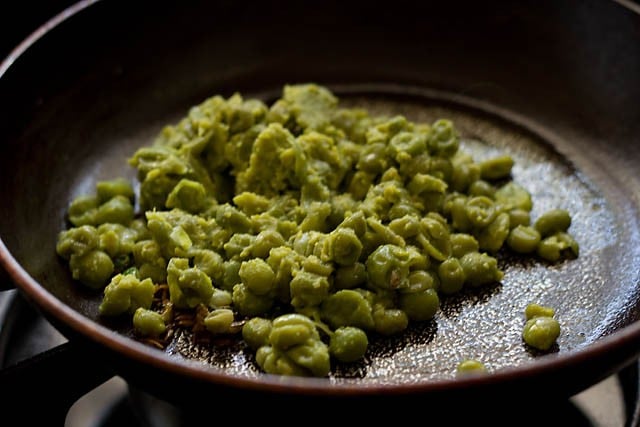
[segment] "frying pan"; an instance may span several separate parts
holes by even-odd
[[[314,407],[325,403],[370,406],[418,398],[425,404],[480,401],[501,396],[532,396],[544,389],[547,397],[567,397],[621,369],[640,355],[640,325],[637,321],[640,290],[640,107],[640,17],[637,5],[621,2],[588,0],[584,1],[464,2],[292,2],[147,2],[83,1],[56,17],[17,48],[0,66],[0,195],[0,261],[19,291],[99,367],[108,367],[137,387],[180,404],[246,398]],[[501,262],[506,274],[501,284],[444,299],[437,317],[392,339],[375,339],[364,362],[335,368],[331,378],[283,378],[258,373],[250,354],[239,343],[207,348],[191,345],[186,336],[176,340],[165,353],[135,341],[126,326],[98,317],[99,296],[72,282],[67,266],[55,255],[56,234],[66,227],[65,211],[73,197],[91,192],[96,180],[135,175],[125,161],[137,148],[149,144],[162,126],[177,121],[191,106],[214,94],[254,96],[270,102],[277,98],[284,83],[316,82],[331,88],[345,105],[359,105],[381,113],[401,114],[420,122],[448,116],[458,125],[466,148],[482,153],[507,152],[515,158],[514,179],[533,192],[534,216],[551,207],[565,207],[575,216],[571,231],[581,244],[581,257],[555,265],[506,255]],[[555,306],[563,331],[554,352],[546,355],[528,351],[520,339],[524,306],[531,301]],[[483,359],[492,372],[482,377],[455,378],[455,364],[465,358]]]

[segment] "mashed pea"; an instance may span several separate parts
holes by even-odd
[[[401,116],[375,116],[362,109],[341,108],[338,98],[326,88],[313,84],[284,86],[282,97],[271,105],[236,94],[227,99],[216,95],[191,108],[185,118],[163,129],[152,145],[138,149],[128,161],[137,173],[138,186],[121,178],[97,183],[95,195],[80,196],[69,205],[68,217],[71,227],[59,235],[56,252],[69,263],[73,278],[92,289],[103,290],[102,316],[130,316],[140,335],[158,336],[171,326],[171,319],[153,297],[156,291],[167,292],[173,308],[193,311],[200,334],[241,334],[248,347],[256,352],[256,363],[265,371],[273,374],[327,376],[332,363],[350,363],[362,359],[368,348],[368,335],[400,335],[411,323],[433,321],[442,299],[465,289],[483,286],[503,279],[496,256],[503,248],[552,262],[578,254],[578,245],[568,232],[572,220],[567,210],[556,209],[531,219],[532,198],[526,189],[511,179],[513,160],[507,153],[478,162],[461,148],[460,137],[453,123],[443,118],[432,123],[414,123]],[[533,317],[524,334],[525,341],[540,348],[546,347],[555,330],[546,317]],[[480,370],[480,363],[466,363],[459,370]]]

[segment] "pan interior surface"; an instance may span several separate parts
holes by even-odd
[[[481,360],[492,371],[524,365],[539,357],[546,357],[578,350],[634,320],[632,308],[637,298],[637,269],[640,252],[633,242],[638,240],[638,221],[619,184],[612,179],[590,178],[591,160],[574,153],[570,159],[560,152],[571,149],[571,141],[547,140],[510,115],[485,105],[471,105],[458,97],[442,92],[392,86],[339,86],[331,87],[339,97],[343,106],[366,108],[376,115],[402,115],[415,122],[430,123],[441,117],[453,120],[462,137],[462,148],[479,160],[501,154],[510,154],[514,159],[513,179],[531,192],[533,201],[532,221],[549,208],[569,209],[573,219],[570,231],[580,244],[580,257],[551,265],[536,258],[505,253],[498,254],[505,276],[501,283],[467,291],[441,300],[441,308],[433,320],[412,326],[406,332],[394,337],[372,337],[366,358],[360,362],[335,366],[330,379],[334,383],[351,382],[381,384],[395,384],[454,378],[457,363],[469,358]],[[190,332],[179,330],[165,351],[173,357],[184,358],[221,368],[231,376],[259,376],[252,354],[239,340],[219,340],[211,346],[194,343]],[[555,307],[562,331],[557,343],[548,356],[531,350],[522,342],[521,333],[525,322],[524,309],[529,302]],[[112,144],[112,153],[106,157],[108,165],[94,164],[91,171],[77,176],[75,188],[70,188],[69,198],[90,190],[95,181],[129,173],[126,164],[117,165],[112,162],[134,152],[136,147],[150,144],[153,131],[145,127],[137,135]],[[266,100],[272,99],[278,91],[267,91],[254,94]],[[186,111],[177,109],[166,124],[176,122]],[[90,312],[95,313],[98,299],[94,296]],[[115,325],[123,333],[130,334],[126,327]]]

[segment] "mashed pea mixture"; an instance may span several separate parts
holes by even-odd
[[[459,148],[459,137],[452,122],[442,119],[431,124],[413,123],[402,117],[371,117],[366,110],[341,108],[336,97],[324,87],[311,84],[284,87],[282,98],[270,106],[254,99],[212,97],[189,111],[188,116],[174,126],[166,126],[151,146],[140,148],[128,161],[138,171],[140,212],[136,212],[132,184],[122,179],[97,183],[95,194],[76,198],[68,209],[69,229],[60,233],[56,252],[67,261],[74,279],[105,294],[99,310],[102,316],[129,316],[138,335],[162,340],[182,313],[195,313],[195,325],[212,336],[240,334],[264,372],[273,374],[327,376],[333,362],[351,363],[364,357],[370,336],[400,334],[410,323],[431,320],[444,296],[499,281],[504,277],[495,256],[503,249],[553,262],[578,255],[578,245],[568,232],[572,217],[562,208],[550,211],[531,221],[532,200],[527,190],[511,179],[512,158],[506,155],[478,162]],[[536,316],[527,324],[526,343],[548,349],[557,336],[556,331],[542,339],[530,338],[553,319],[548,316]],[[167,293],[166,302],[157,297],[160,290]]]

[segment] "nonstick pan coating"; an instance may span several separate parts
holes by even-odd
[[[617,3],[604,1],[568,2],[473,3],[465,2],[413,4],[395,1],[393,11],[381,11],[363,2],[258,2],[209,2],[120,5],[115,2],[81,3],[74,14],[5,61],[0,83],[0,102],[4,117],[0,125],[1,260],[20,289],[69,337],[90,342],[114,355],[114,364],[136,381],[152,385],[159,370],[176,382],[286,393],[352,395],[469,391],[556,380],[558,393],[574,392],[618,369],[640,354],[640,328],[636,323],[640,281],[639,149],[640,129],[640,16]],[[461,131],[465,148],[479,153],[506,152],[515,157],[514,179],[532,191],[535,216],[551,207],[565,207],[575,216],[571,231],[582,245],[579,259],[552,265],[513,256],[502,257],[506,277],[501,284],[445,299],[434,321],[414,326],[403,336],[374,340],[365,362],[337,367],[329,379],[275,378],[258,373],[249,352],[239,343],[211,349],[192,345],[186,335],[179,335],[165,354],[134,342],[125,326],[106,322],[96,314],[100,296],[72,283],[66,265],[55,254],[56,233],[65,228],[65,209],[75,196],[91,192],[96,180],[125,176],[135,178],[125,161],[139,146],[148,145],[161,127],[182,117],[189,107],[214,94],[256,96],[268,101],[276,99],[283,84],[312,81],[329,86],[346,105],[361,105],[379,112],[404,114],[412,120],[429,121],[442,116],[453,119]],[[524,307],[531,301],[555,306],[563,330],[556,349],[547,357],[527,350],[520,339]],[[454,379],[455,364],[464,358],[481,358],[494,373],[484,378]]]

